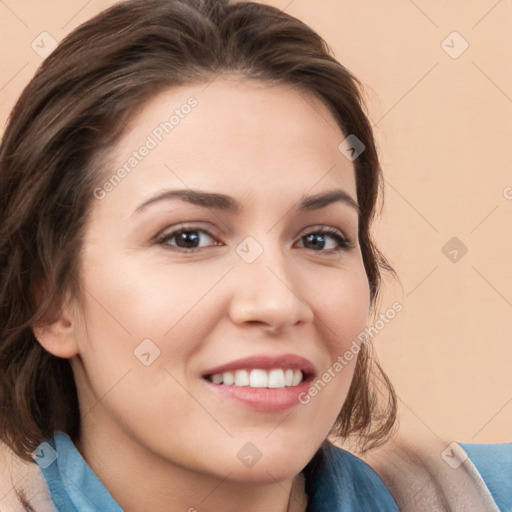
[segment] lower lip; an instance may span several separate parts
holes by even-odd
[[[262,412],[281,412],[302,403],[299,400],[299,396],[305,396],[310,386],[310,378],[296,386],[277,388],[253,388],[249,386],[221,385],[215,384],[205,379],[203,379],[212,391],[227,398],[235,400],[254,410]]]

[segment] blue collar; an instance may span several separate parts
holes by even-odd
[[[334,512],[354,512],[364,510],[378,510],[382,512],[399,512],[396,503],[380,478],[366,463],[346,451],[324,442],[313,458],[303,470],[306,478],[306,491],[308,495],[308,503],[307,512],[319,512],[327,510]],[[40,444],[36,452],[40,455],[39,465],[47,484],[54,504],[59,512],[124,512],[85,461],[68,435],[62,432],[57,432],[54,437]]]
[[[325,441],[303,471],[306,477],[306,491],[308,495],[308,505],[307,512],[319,512],[327,510],[334,512],[356,512],[374,510],[381,512],[399,512],[399,508],[384,483],[373,469],[363,461],[347,451],[334,446]]]

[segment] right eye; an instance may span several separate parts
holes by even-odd
[[[181,227],[172,231],[164,233],[158,237],[156,242],[168,249],[180,252],[192,253],[197,251],[203,247],[209,246],[207,245],[200,246],[201,238],[204,238],[204,235],[212,240],[215,240],[211,234],[208,231],[190,226],[181,226]],[[221,245],[219,243],[209,244],[209,245]]]

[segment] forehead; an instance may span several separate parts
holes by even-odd
[[[107,180],[121,169],[122,179],[108,196],[113,200],[123,190],[123,201],[143,199],[165,188],[190,188],[224,192],[249,201],[264,197],[268,206],[284,200],[283,194],[295,199],[305,193],[314,194],[334,187],[343,189],[355,198],[355,180],[353,164],[337,149],[345,137],[329,110],[320,99],[302,89],[252,80],[223,77],[217,77],[213,82],[187,85],[165,90],[149,100],[131,119],[124,135],[112,150],[108,167],[103,178]]]

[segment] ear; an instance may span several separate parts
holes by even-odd
[[[76,334],[78,323],[78,319],[69,301],[64,305],[60,302],[53,305],[51,309],[45,314],[44,318],[32,326],[34,336],[43,348],[55,356],[63,358],[71,358],[75,356],[79,353],[79,346],[76,338]]]

